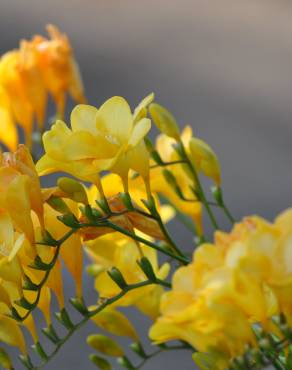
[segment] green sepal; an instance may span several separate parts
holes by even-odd
[[[147,359],[148,357],[148,356],[145,351],[141,343],[139,342],[134,342],[136,343],[132,343],[131,342],[130,347],[133,351],[134,352],[140,357],[143,359]]]
[[[178,196],[179,198],[183,200],[185,199],[183,194],[179,186],[175,177],[171,171],[167,169],[163,169],[162,172],[163,175],[165,179],[168,184],[172,189]]]
[[[21,307],[29,311],[33,309],[35,305],[33,305],[35,304],[30,302],[24,297],[22,297],[18,300],[14,301],[14,303],[20,307]]]
[[[124,290],[126,289],[128,285],[119,269],[118,269],[115,267],[114,267],[108,271],[107,272],[110,277],[120,288],[120,289]]]
[[[23,286],[22,285],[23,290],[36,291],[40,290],[39,289],[39,286],[37,284],[33,283],[31,279],[28,277],[30,276],[24,275],[24,279]]]
[[[211,189],[212,194],[214,199],[219,206],[222,207],[224,206],[224,204],[222,190],[220,187],[216,186],[212,186]]]
[[[103,199],[95,200],[95,201],[99,208],[106,214],[111,214],[111,211],[107,201],[105,198],[101,198]]]
[[[88,315],[89,312],[85,304],[84,303],[83,299],[77,298],[70,298],[70,300],[69,300],[71,304],[80,314],[84,316]]]
[[[65,327],[69,330],[73,329],[74,327],[74,325],[70,318],[68,313],[64,307],[60,312],[55,312],[54,314],[58,321]]]
[[[38,270],[47,271],[51,269],[52,267],[52,265],[44,262],[42,260],[39,256],[36,256],[32,264],[27,265],[31,268]]]
[[[157,279],[151,263],[147,257],[143,256],[139,261],[137,261],[138,264],[141,269],[144,273],[147,278],[151,281],[155,282]]]
[[[35,368],[29,356],[30,355],[20,355],[18,356],[23,365],[29,370],[31,370]]]
[[[130,370],[136,370],[136,369],[130,361],[126,356],[122,356],[124,357],[121,357],[117,359],[117,363],[123,367]]]
[[[82,214],[90,221],[96,221],[96,217],[97,218],[103,215],[97,210],[93,211],[95,210],[88,204],[84,206],[80,206],[79,208]]]
[[[57,334],[53,326],[51,324],[49,327],[45,328],[42,329],[43,334],[51,341],[55,344],[58,344],[60,341],[60,339]]]
[[[153,197],[152,195],[151,198],[146,200],[145,199],[141,199],[141,200],[146,207],[149,211],[152,216],[157,217],[157,210],[154,198]]]
[[[134,207],[132,203],[132,200],[129,193],[120,193],[119,195],[124,205],[128,210],[133,211],[134,209]]]
[[[101,370],[111,370],[112,368],[112,367],[109,362],[105,359],[94,354],[91,354],[89,357],[90,361],[95,365]]]
[[[56,247],[58,245],[58,241],[55,239],[53,237],[46,229],[42,234],[42,239],[40,243],[43,244],[44,244],[48,246]]]
[[[32,345],[33,350],[39,355],[42,360],[47,361],[48,357],[48,356],[44,350],[41,344],[39,343],[41,342],[36,342],[36,343]]]
[[[57,216],[58,221],[59,220],[65,225],[71,228],[75,229],[79,228],[80,225],[78,220],[74,214],[72,213],[68,213],[63,215]]]
[[[15,307],[11,307],[11,312],[9,316],[10,316],[15,320],[19,322],[23,321],[22,317],[20,315],[16,309]]]

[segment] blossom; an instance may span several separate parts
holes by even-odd
[[[129,193],[132,206],[136,209],[132,211],[127,208],[123,200],[123,182],[118,175],[110,173],[102,177],[101,184],[110,209],[113,213],[110,219],[112,223],[130,232],[135,233],[138,229],[141,234],[143,234],[159,240],[164,240],[165,236],[162,232],[158,222],[149,215],[149,211],[143,202],[147,197],[147,192],[141,182],[138,184],[130,181],[129,186]],[[80,230],[84,240],[91,240],[108,233],[112,233],[114,230],[108,227],[87,227]],[[154,198],[163,221],[166,222],[170,221],[174,217],[175,213],[172,207],[165,205],[160,205],[157,197],[154,193]],[[96,201],[100,199],[100,196],[95,186],[91,186],[88,190],[88,201],[93,207],[96,206]]]
[[[45,133],[43,137],[44,148],[46,153],[37,164],[38,173],[42,175],[58,171],[64,171],[82,180],[94,183],[98,183],[99,179],[99,172],[110,169],[122,177],[126,184],[129,168],[139,171],[146,179],[148,175],[147,158],[146,156],[146,166],[143,159],[146,152],[142,142],[144,137],[149,131],[151,124],[149,119],[143,118],[136,122],[128,104],[124,98],[116,96],[108,100],[98,109],[92,106],[86,105],[79,105],[74,108],[71,114],[71,129],[68,128],[64,122],[58,121],[52,126],[51,130]],[[138,157],[141,153],[142,157]]]
[[[169,269],[169,265],[166,263],[159,267],[157,259],[157,255],[156,251],[142,244],[138,244],[134,241],[127,237],[122,236],[118,234],[109,234],[94,240],[86,242],[86,248],[90,257],[91,257],[96,265],[100,267],[100,272],[95,280],[95,287],[99,294],[100,298],[110,298],[116,296],[120,291],[120,289],[107,274],[107,270],[113,267],[117,267],[121,272],[128,284],[132,284],[145,281],[145,275],[136,262],[143,256],[147,257],[151,263],[155,273],[158,278],[163,279],[168,275]],[[111,307],[120,306],[126,306],[133,305],[146,315],[154,319],[158,315],[160,298],[163,292],[163,288],[155,285],[151,285],[131,291]]]
[[[185,340],[201,352],[220,353],[226,360],[220,368],[224,369],[227,365],[229,360],[243,353],[247,343],[254,345],[255,339],[250,326],[254,323],[261,323],[264,327],[271,328],[270,318],[274,315],[284,313],[287,317],[291,316],[292,301],[291,297],[292,287],[291,257],[292,243],[292,211],[291,209],[278,216],[273,225],[258,216],[247,217],[241,223],[236,224],[230,234],[219,231],[215,235],[215,244],[204,244],[195,251],[193,261],[189,266],[179,268],[174,275],[172,290],[163,296],[161,302],[161,316],[150,330],[150,337],[155,341],[160,343],[168,340],[179,339]]]
[[[35,117],[40,130],[43,130],[48,94],[51,94],[57,105],[57,116],[62,117],[64,113],[66,92],[68,91],[75,100],[81,103],[85,101],[82,82],[75,58],[67,36],[63,34],[52,24],[47,27],[50,39],[40,36],[34,36],[32,40],[22,40],[18,49],[13,50],[6,53],[0,58],[0,115],[2,124],[1,139],[11,150],[15,150],[17,143],[17,134],[15,126],[15,121],[22,127],[25,133],[27,146],[31,146],[31,136]],[[5,127],[8,131],[3,131]]]
[[[151,169],[150,177],[151,189],[154,193],[160,194],[167,198],[171,204],[172,204],[181,212],[191,217],[197,226],[198,232],[202,232],[202,206],[191,189],[193,181],[188,174],[185,164],[177,164],[166,166],[173,174],[179,187],[184,195],[185,198],[192,201],[186,201],[180,198],[179,196],[163,176],[163,168],[159,167]],[[172,146],[177,142],[173,138],[169,137],[164,134],[158,136],[156,143],[156,148],[163,161],[167,163],[180,160],[179,156]],[[182,131],[181,139],[184,143],[188,143],[192,135],[192,128],[188,126]],[[133,181],[135,183],[139,182],[139,178]]]

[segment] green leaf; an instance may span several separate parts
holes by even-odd
[[[87,337],[87,344],[89,345],[97,351],[107,355],[110,356],[116,357],[120,357],[124,355],[124,351],[123,350],[115,341],[108,337],[100,334],[94,334]]]

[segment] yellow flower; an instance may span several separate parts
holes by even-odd
[[[143,141],[144,136],[149,132],[151,124],[149,119],[143,118],[135,124],[129,105],[123,97],[113,97],[105,102],[99,109],[88,105],[79,105],[75,107],[71,114],[71,130],[66,126],[64,122],[58,121],[52,126],[51,130],[44,134],[43,140],[46,153],[40,160],[37,165],[38,172],[42,175],[58,171],[64,171],[82,180],[94,183],[98,183],[99,179],[99,172],[111,169],[111,170],[118,173],[126,184],[129,168],[139,171],[146,179],[148,175],[148,160],[145,166]],[[138,157],[141,153],[142,157]]]
[[[31,216],[31,209],[37,214],[40,223],[42,227],[44,226],[43,217],[43,206],[39,180],[32,159],[28,150],[25,146],[20,145],[14,153],[5,153],[1,154],[0,163],[0,188],[1,192],[0,197],[0,207],[6,210],[9,214],[18,230],[22,231],[32,243],[34,240],[34,231]]]
[[[47,39],[41,36],[36,36],[30,41],[22,40],[18,49],[8,52],[1,57],[0,62],[0,97],[1,139],[11,150],[15,150],[17,142],[17,134],[15,126],[15,120],[24,130],[27,144],[30,148],[31,144],[34,117],[37,120],[39,129],[43,130],[47,101],[47,94],[51,94],[56,103],[58,116],[62,117],[64,113],[66,92],[68,91],[77,102],[85,102],[82,83],[80,75],[70,44],[66,35],[60,33],[56,27],[49,25],[48,31],[51,38]]]
[[[154,192],[162,195],[168,199],[179,211],[191,217],[197,226],[198,232],[202,231],[202,204],[197,200],[190,187],[193,185],[193,181],[188,175],[186,171],[185,165],[179,164],[175,164],[167,167],[173,174],[180,188],[186,199],[193,200],[192,202],[182,200],[164,178],[161,167],[151,169],[150,177],[151,189]],[[161,157],[164,162],[169,162],[176,161],[180,159],[173,147],[176,141],[168,136],[162,134],[158,136],[156,143],[156,148]],[[192,129],[188,126],[182,131],[181,139],[184,143],[188,143],[192,135]],[[139,183],[140,179],[134,179],[133,183]]]
[[[118,234],[109,234],[92,241],[86,243],[86,248],[90,256],[96,264],[102,268],[100,274],[96,277],[95,284],[95,288],[99,293],[100,297],[107,298],[113,297],[119,293],[120,289],[107,274],[107,270],[113,267],[117,267],[121,272],[127,282],[131,284],[145,281],[145,275],[139,267],[137,262],[143,255],[149,259],[157,276],[162,279],[166,278],[169,271],[169,264],[164,264],[160,267],[158,266],[157,255],[156,251],[144,245],[139,245],[134,241]],[[164,290],[159,286],[151,285],[130,292],[121,299],[117,301],[116,306],[126,306],[133,305],[146,315],[154,319],[158,314],[160,297]]]
[[[48,25],[47,30],[51,39],[47,39],[41,36],[35,36],[31,41],[34,48],[36,48],[38,65],[43,77],[45,89],[53,96],[57,106],[57,115],[62,118],[64,114],[66,92],[69,92],[73,99],[81,103],[85,101],[83,85],[78,65],[75,60],[71,46],[67,36],[59,31],[58,28],[52,25]]]
[[[292,309],[292,301],[291,297],[292,287],[292,210],[290,209],[279,216],[273,225],[258,216],[246,217],[241,223],[237,224],[229,234],[221,232],[215,233],[215,244],[204,244],[195,251],[193,261],[189,266],[178,269],[174,275],[172,291],[164,294],[161,303],[161,316],[150,330],[150,337],[158,343],[174,339],[181,339],[186,341],[202,352],[209,353],[220,353],[222,358],[226,360],[219,369],[224,369],[230,359],[243,353],[246,344],[255,342],[251,329],[252,323],[261,323],[263,327],[271,328],[271,317],[276,314],[284,313],[287,317],[291,317]]]
[[[111,217],[111,221],[115,224],[131,232],[138,230],[142,233],[155,239],[164,240],[165,237],[157,221],[142,213],[149,213],[142,200],[147,198],[145,187],[141,184],[133,184],[130,180],[129,192],[132,204],[137,210],[141,211],[141,213],[129,211],[126,207],[122,200],[121,195],[123,191],[123,183],[120,177],[112,173],[102,177],[101,183],[110,208],[112,212],[118,214]],[[84,240],[91,240],[108,233],[112,233],[114,231],[110,228],[102,227],[90,227],[81,229],[79,233],[83,236]],[[175,213],[172,207],[166,206],[167,205],[160,206],[158,199],[154,194],[156,203],[158,206],[158,210],[164,222],[167,222],[173,218]],[[96,200],[101,199],[95,186],[92,186],[88,191],[88,199],[90,204],[94,207],[96,206]]]

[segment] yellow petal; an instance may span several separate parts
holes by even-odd
[[[87,131],[93,135],[97,135],[98,131],[96,127],[96,116],[98,112],[97,108],[94,107],[90,105],[86,105],[80,104],[75,107],[72,111],[71,116],[71,125],[72,129],[74,132],[79,131]]]
[[[96,121],[97,129],[107,136],[108,141],[116,145],[120,145],[128,140],[132,130],[133,124],[133,120],[130,107],[125,99],[119,96],[115,96],[107,100],[100,108],[96,117]]]
[[[141,119],[147,116],[147,108],[153,101],[155,97],[154,93],[151,93],[143,99],[136,108],[135,107],[133,118],[134,116],[134,121],[137,122]]]
[[[0,340],[9,345],[18,347],[21,351],[21,352],[25,353],[26,350],[24,338],[21,330],[19,326],[16,322],[16,321],[6,316],[2,315],[0,315]]]
[[[147,134],[149,131],[151,127],[151,123],[150,119],[144,118],[143,118],[135,125],[130,138],[129,141],[129,146],[135,147]]]

